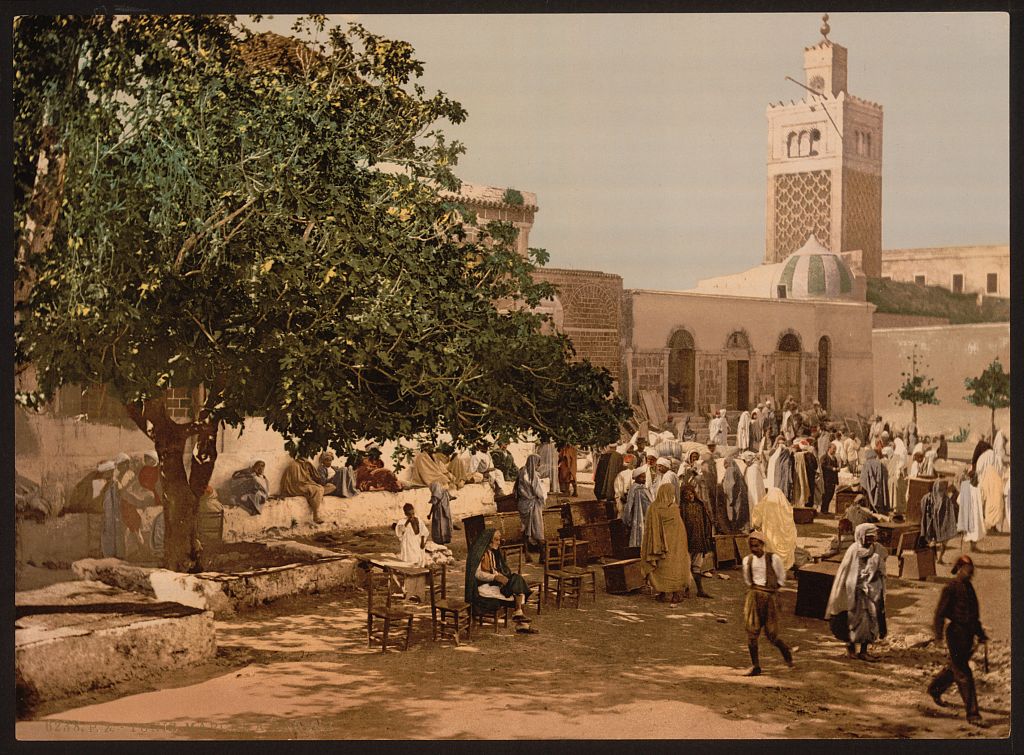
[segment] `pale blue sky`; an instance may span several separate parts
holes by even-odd
[[[372,32],[409,41],[427,70],[422,81],[429,90],[440,89],[462,103],[469,113],[467,123],[446,130],[468,147],[456,173],[465,181],[536,192],[540,208],[529,243],[548,249],[551,266],[602,270],[622,275],[626,287],[686,289],[701,278],[739,271],[761,262],[764,248],[767,131],[765,109],[769,102],[801,98],[803,91],[783,76],[803,80],[803,49],[820,41],[820,15],[804,14],[374,15],[357,17]],[[830,15],[831,39],[849,50],[848,92],[884,107],[883,202],[883,248],[1009,243],[1009,16],[998,13],[839,13]],[[287,34],[292,18],[278,16],[263,25]]]

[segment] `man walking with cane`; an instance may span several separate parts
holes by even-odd
[[[978,600],[971,581],[974,571],[973,560],[967,555],[960,555],[951,572],[957,577],[943,589],[935,614],[934,627],[936,641],[941,643],[943,635],[943,626],[948,618],[949,622],[945,627],[945,636],[950,663],[933,679],[928,688],[928,693],[938,706],[945,706],[941,699],[942,695],[955,681],[966,708],[967,722],[976,725],[981,724],[974,678],[969,665],[974,649],[974,637],[978,638],[980,644],[986,644],[986,659],[987,655],[987,637],[980,623]]]

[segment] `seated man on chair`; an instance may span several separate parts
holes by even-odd
[[[504,606],[515,603],[513,620],[524,627],[528,627],[529,621],[522,608],[531,591],[522,575],[511,571],[501,550],[501,531],[487,528],[476,540],[468,553],[466,565],[465,600],[479,613],[490,613]]]

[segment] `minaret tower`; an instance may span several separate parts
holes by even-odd
[[[869,277],[881,276],[881,200],[882,106],[847,94],[847,49],[829,40],[828,14],[823,15],[822,41],[804,50],[804,97],[767,106],[768,135],[765,263],[780,262],[803,245],[812,233],[827,248],[836,253],[860,250],[862,272]]]

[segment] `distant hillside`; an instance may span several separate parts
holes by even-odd
[[[977,306],[977,294],[958,294],[938,286],[924,286],[913,283],[867,278],[867,301],[875,305],[878,313],[924,316],[948,318],[951,324],[991,322],[1008,322],[1010,318],[1010,299],[985,297],[981,306]]]

